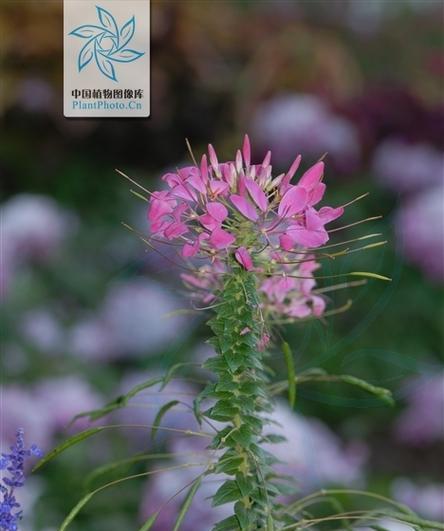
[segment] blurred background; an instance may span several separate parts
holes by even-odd
[[[330,297],[330,309],[353,299],[353,308],[326,320],[293,325],[281,330],[294,350],[298,372],[316,366],[335,374],[348,373],[392,390],[397,402],[392,408],[357,390],[338,385],[307,385],[299,388],[296,412],[289,412],[283,395],[277,413],[293,443],[279,449],[280,456],[289,461],[302,493],[334,485],[364,487],[408,504],[426,518],[444,520],[444,415],[443,296],[444,270],[443,185],[444,141],[442,1],[438,0],[226,1],[152,1],[152,113],[150,119],[65,119],[62,114],[62,9],[59,1],[2,2],[0,24],[2,56],[0,170],[2,182],[1,317],[2,446],[10,444],[17,426],[25,427],[28,442],[36,442],[46,451],[73,431],[86,427],[84,420],[67,427],[74,414],[95,408],[174,363],[203,360],[211,351],[203,342],[208,336],[203,315],[176,315],[174,311],[190,307],[174,264],[152,251],[121,225],[122,220],[146,234],[146,204],[130,193],[128,184],[113,170],[117,167],[149,188],[156,188],[164,171],[188,161],[185,136],[199,155],[211,141],[222,158],[230,159],[246,131],[251,135],[256,161],[270,147],[276,172],[287,167],[299,152],[307,167],[327,151],[328,204],[340,205],[367,191],[371,195],[346,210],[346,223],[381,214],[384,218],[334,235],[334,242],[381,231],[390,244],[323,265],[322,275],[364,269],[393,277],[392,283],[375,282]],[[23,494],[25,530],[54,531],[84,491],[86,481],[99,486],[105,478],[87,478],[94,467],[141,452],[192,452],[196,444],[191,438],[164,436],[152,444],[148,431],[124,428],[99,435],[73,448],[30,480]],[[97,496],[72,525],[73,531],[135,530],[139,521],[190,480],[189,471],[130,482]],[[206,374],[190,372],[161,392],[146,392],[107,423],[151,424],[157,408],[177,395],[190,402]],[[212,519],[204,493],[187,521],[184,531],[207,531]],[[164,425],[195,429],[192,415],[186,407],[168,412]],[[178,504],[168,504],[156,531],[169,531]],[[105,473],[107,480],[148,469],[146,462]],[[278,379],[285,378],[285,366],[278,348],[269,357]]]

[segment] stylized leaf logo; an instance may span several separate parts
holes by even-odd
[[[78,70],[80,71],[93,59],[94,55],[94,42],[95,41],[91,40],[90,41],[86,43],[84,47],[81,50],[79,54],[78,61]]]
[[[120,30],[121,43],[121,47],[123,47],[127,45],[132,38],[134,34],[135,30],[135,18],[134,16],[127,22],[126,22]]]
[[[89,40],[80,50],[78,58],[78,72],[82,71],[94,58],[97,67],[102,74],[113,81],[117,81],[115,67],[113,62],[122,63],[134,62],[146,53],[125,47],[130,43],[134,35],[136,23],[134,15],[120,28],[112,14],[108,10],[96,5],[97,15],[98,19],[101,25],[87,24],[79,26],[70,32],[69,35]]]

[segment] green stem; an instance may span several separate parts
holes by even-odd
[[[225,427],[214,437],[211,448],[221,450],[221,456],[215,466],[216,473],[224,473],[228,478],[213,497],[213,506],[234,501],[234,515],[216,525],[214,529],[253,531],[260,529],[273,530],[272,504],[273,490],[267,479],[271,471],[272,457],[261,449],[265,413],[270,413],[273,408],[267,389],[268,384],[262,353],[258,352],[257,345],[264,330],[259,308],[255,275],[236,267],[234,272],[226,276],[223,289],[220,295],[221,304],[215,308],[215,315],[208,323],[214,334],[212,341],[217,356],[208,360],[204,365],[216,375],[216,382],[208,385],[201,393],[198,403],[207,398],[214,399],[214,405],[201,414],[209,419],[224,423]]]

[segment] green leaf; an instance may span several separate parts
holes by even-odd
[[[390,278],[385,276],[370,272],[350,272],[349,275],[354,276],[365,277],[377,279],[380,280],[389,281],[393,280]]]
[[[159,512],[156,512],[148,518],[148,519],[139,530],[140,531],[149,531],[152,527],[157,519]]]
[[[288,394],[289,404],[292,409],[294,408],[296,399],[296,378],[294,362],[293,355],[290,347],[288,343],[284,341],[282,347],[287,367],[288,385]]]
[[[239,500],[242,496],[241,492],[238,486],[236,481],[232,480],[227,480],[217,491],[213,497],[212,502],[213,507],[225,504],[231,502]]]
[[[32,471],[34,472],[39,469],[53,459],[63,452],[67,449],[88,438],[106,429],[106,426],[102,426],[88,429],[72,436],[67,439],[62,443],[56,447],[43,457],[34,467]]]
[[[65,531],[69,525],[74,519],[79,512],[94,495],[96,491],[94,491],[85,495],[75,506],[70,512],[65,519],[61,525],[58,531]]]
[[[84,481],[85,490],[90,490],[90,487],[95,480],[101,476],[113,471],[118,468],[130,465],[143,461],[147,461],[157,459],[157,460],[171,458],[176,454],[170,453],[155,453],[153,454],[139,454],[132,457],[123,459],[102,465],[103,466],[98,467],[88,474]]]
[[[160,390],[163,390],[166,386],[171,380],[177,371],[180,368],[192,365],[200,365],[193,362],[180,362],[170,367],[164,376]]]
[[[174,526],[173,531],[178,531],[190,507],[195,495],[201,484],[202,480],[202,474],[194,481],[190,488],[182,505],[176,521]]]
[[[233,515],[223,520],[215,525],[212,531],[241,531],[241,529],[239,525],[237,517]]]
[[[159,383],[163,382],[163,377],[157,377],[141,383],[132,388],[128,393],[120,396],[108,403],[102,408],[79,413],[72,420],[70,424],[74,423],[78,419],[84,417],[89,417],[91,421],[97,420],[117,409],[121,409],[127,405],[129,399],[133,397],[143,390]]]
[[[163,417],[172,407],[176,406],[180,402],[177,400],[173,400],[163,405],[158,412],[154,420],[151,432],[151,438],[154,439],[158,430],[159,425]]]

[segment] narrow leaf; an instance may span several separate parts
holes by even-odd
[[[93,496],[96,492],[91,492],[87,494],[75,505],[75,506],[70,512],[65,519],[61,525],[59,529],[59,531],[65,531],[69,525],[74,519],[79,512]]]
[[[144,524],[139,530],[140,531],[149,531],[152,527],[157,519],[159,512],[156,512],[148,518],[148,519]]]
[[[91,428],[74,435],[70,437],[47,454],[33,467],[33,472],[39,469],[53,459],[63,452],[67,449],[92,436],[106,429],[106,427],[94,427],[96,428]]]
[[[167,412],[170,409],[180,403],[179,402],[178,400],[172,400],[161,407],[156,416],[154,420],[151,432],[151,438],[154,439],[158,430],[159,425],[163,417]]]
[[[392,279],[388,277],[374,273],[370,272],[350,272],[349,275],[354,276],[366,277],[371,278],[387,281],[391,281]]]
[[[201,484],[202,478],[202,474],[194,481],[186,496],[186,497],[182,505],[174,526],[173,531],[178,531],[190,507],[195,495]]]
[[[288,396],[290,407],[293,409],[295,405],[296,397],[296,378],[294,362],[293,355],[290,347],[288,343],[284,341],[282,345],[282,349],[284,354],[287,367],[288,385]]]

